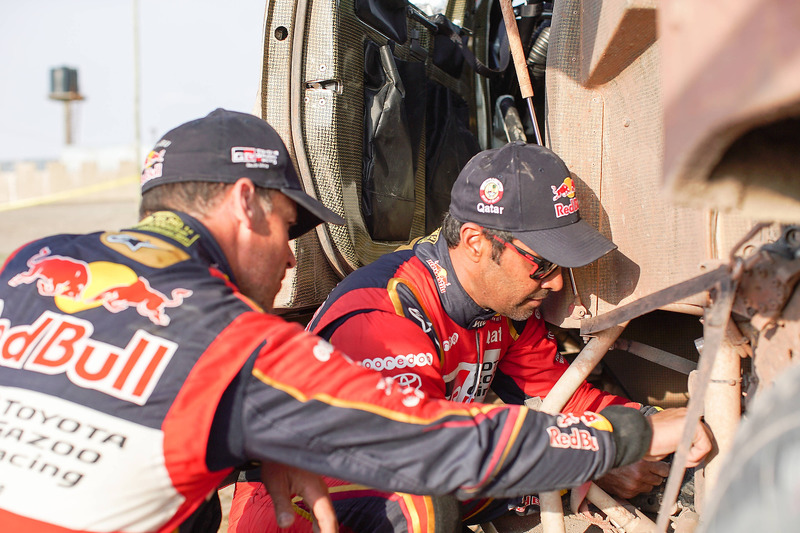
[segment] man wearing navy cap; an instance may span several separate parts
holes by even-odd
[[[388,254],[348,276],[335,288],[307,328],[366,366],[431,396],[468,404],[485,401],[490,388],[507,404],[522,404],[544,398],[567,367],[538,310],[549,293],[563,288],[562,267],[583,267],[617,247],[581,218],[571,174],[562,160],[546,147],[518,142],[477,154],[464,167],[452,188],[450,208],[440,229],[408,249]],[[409,523],[428,523],[447,531],[434,511],[439,499],[387,493],[366,501],[366,488],[330,479],[337,492],[336,507],[340,522],[354,531],[369,530],[353,526],[362,514],[386,515],[393,526],[372,531],[411,531]],[[659,486],[670,470],[666,463],[640,461],[597,482],[624,498]],[[612,405],[623,405],[651,414],[657,410],[582,384],[563,412],[598,412]],[[248,486],[240,483],[234,503],[233,531],[244,533],[267,530],[254,522],[262,521],[257,503],[262,490],[256,482]],[[518,505],[513,501],[470,500],[460,508],[466,523],[482,523]],[[450,454],[439,459],[444,463],[458,463],[459,457]],[[293,531],[308,531],[298,526]]]

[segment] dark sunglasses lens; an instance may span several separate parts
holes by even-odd
[[[559,266],[546,260],[540,259],[536,262],[538,267],[534,273],[530,277],[535,280],[541,280],[545,278],[554,272]]]

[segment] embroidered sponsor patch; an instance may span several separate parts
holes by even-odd
[[[555,213],[557,218],[569,215],[579,210],[579,203],[576,197],[576,191],[574,182],[571,177],[566,177],[558,187],[554,186],[550,186],[553,194],[553,202],[556,202],[561,199],[568,199],[569,203],[565,204],[560,202],[554,204]]]
[[[492,177],[484,180],[479,189],[479,194],[481,201],[476,204],[476,210],[481,213],[496,214],[502,214],[504,211],[504,207],[496,205],[503,197],[503,184],[499,179]]]
[[[589,431],[576,428],[573,428],[569,433],[561,432],[557,426],[551,426],[546,429],[549,439],[550,446],[554,448],[571,449],[591,451],[599,451],[599,446],[597,439]]]
[[[231,161],[234,163],[242,163],[249,168],[269,168],[274,165],[278,164],[279,151],[270,149],[250,147],[239,147],[231,147]]]
[[[563,181],[558,187],[554,186],[550,186],[553,193],[553,200],[554,202],[562,198],[575,198],[575,190],[574,181],[570,177],[566,177]]]
[[[447,351],[454,347],[459,338],[458,333],[454,332],[451,336],[442,343],[443,350],[446,352]]]
[[[433,355],[427,351],[426,353],[408,354],[402,355],[390,356],[383,358],[377,358],[365,359],[361,361],[361,366],[379,371],[428,366],[433,365]]]
[[[482,201],[486,204],[492,205],[495,204],[501,200],[503,196],[503,184],[498,178],[490,177],[483,181],[479,190],[479,194]]]
[[[447,288],[450,284],[448,280],[448,274],[445,268],[440,265],[438,260],[435,261],[430,259],[426,259],[426,262],[431,269],[434,275],[439,292],[443,294],[446,293]]]
[[[160,150],[154,150],[150,152],[146,158],[141,176],[140,184],[143,185],[151,180],[162,176],[164,157],[166,150],[162,149]]]

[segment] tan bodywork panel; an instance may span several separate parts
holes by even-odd
[[[664,97],[661,70],[663,46],[656,36],[655,2],[584,2],[569,0],[556,3],[548,53],[547,84],[546,137],[550,147],[565,160],[575,179],[583,217],[618,245],[619,249],[588,266],[573,271],[582,302],[593,316],[702,273],[701,265],[727,257],[731,248],[753,224],[740,215],[723,215],[707,208],[679,206],[672,202],[663,182],[664,150]],[[573,296],[565,275],[565,289],[546,301],[545,318],[564,327],[578,327],[578,321],[569,317]],[[682,303],[703,305],[698,296]],[[633,41],[639,49],[624,46]]]

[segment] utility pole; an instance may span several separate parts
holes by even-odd
[[[133,104],[134,108],[134,134],[135,138],[134,143],[134,161],[137,165],[140,163],[141,155],[140,108],[140,48],[139,25],[139,7],[138,0],[132,0],[133,14],[133,37],[134,59],[134,100]]]

